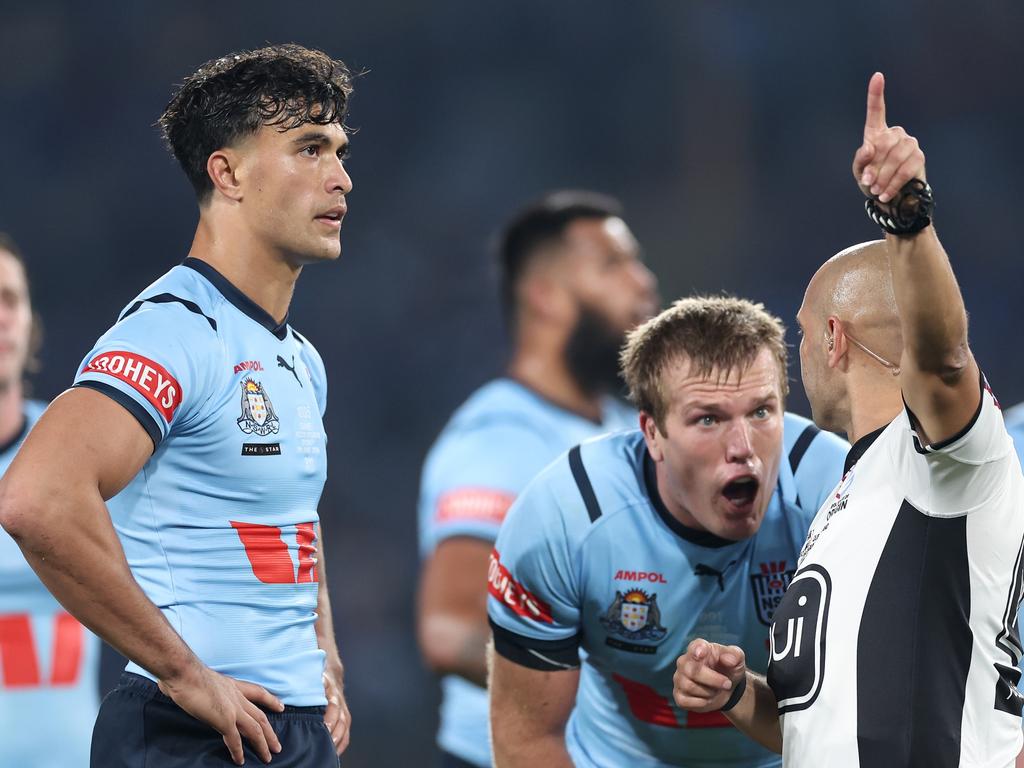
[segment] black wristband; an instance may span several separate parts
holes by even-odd
[[[870,198],[865,201],[865,209],[869,217],[885,231],[895,235],[914,235],[932,223],[931,215],[934,208],[934,199],[931,187],[924,181],[912,178],[886,206],[884,211],[875,198]]]
[[[723,712],[727,712],[737,705],[746,689],[747,683],[747,677],[745,672],[744,675],[734,689],[731,696],[719,711]]]

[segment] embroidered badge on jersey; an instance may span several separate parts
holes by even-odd
[[[248,377],[241,382],[242,395],[241,402],[242,414],[236,421],[243,433],[264,436],[279,433],[280,423],[272,404],[262,384]]]
[[[759,621],[766,626],[770,626],[773,618],[774,612],[780,603],[785,592],[792,580],[796,569],[786,569],[787,561],[760,562],[760,573],[755,573],[750,575],[753,596],[755,607]]]
[[[613,601],[604,616],[600,617],[600,624],[610,633],[605,641],[607,645],[617,649],[636,653],[651,654],[656,652],[658,643],[664,639],[668,631],[661,623],[661,613],[657,603],[657,595],[637,589],[632,589],[624,593],[617,590]]]

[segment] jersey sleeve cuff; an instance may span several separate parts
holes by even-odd
[[[540,640],[524,636],[506,629],[498,624],[492,619],[488,619],[493,632],[495,652],[510,661],[524,667],[544,671],[557,671],[578,669],[580,665],[579,657],[580,633],[567,638],[554,640]]]
[[[84,387],[104,394],[126,409],[140,424],[145,430],[153,442],[155,450],[162,440],[162,433],[159,426],[153,417],[144,407],[131,397],[115,387],[103,382],[91,380],[83,380],[73,384],[72,387]]]

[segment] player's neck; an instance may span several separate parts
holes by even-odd
[[[507,370],[509,376],[552,403],[596,423],[603,421],[602,395],[588,393],[581,388],[570,371],[562,355],[552,350],[546,350],[538,345],[519,345],[514,353]]]
[[[189,255],[210,265],[279,323],[287,317],[296,282],[302,268],[289,263],[282,255],[251,236],[246,231],[223,233],[201,217]]]
[[[15,381],[4,386],[0,384],[0,445],[6,445],[12,441],[24,427],[23,388],[20,381]]]
[[[876,375],[852,375],[849,384],[849,415],[846,431],[849,442],[854,443],[862,437],[885,426],[898,416],[903,407],[903,401],[898,379],[889,375],[886,371],[884,380]]]

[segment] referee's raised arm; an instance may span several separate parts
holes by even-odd
[[[978,366],[968,346],[967,319],[963,300],[947,256],[931,223],[932,194],[925,177],[925,157],[916,139],[899,126],[887,126],[883,74],[875,73],[869,81],[863,143],[854,156],[853,175],[868,200],[866,206],[871,216],[884,228],[903,341],[900,380],[903,396],[916,421],[923,443],[935,445],[960,433],[977,413],[981,394]]]

